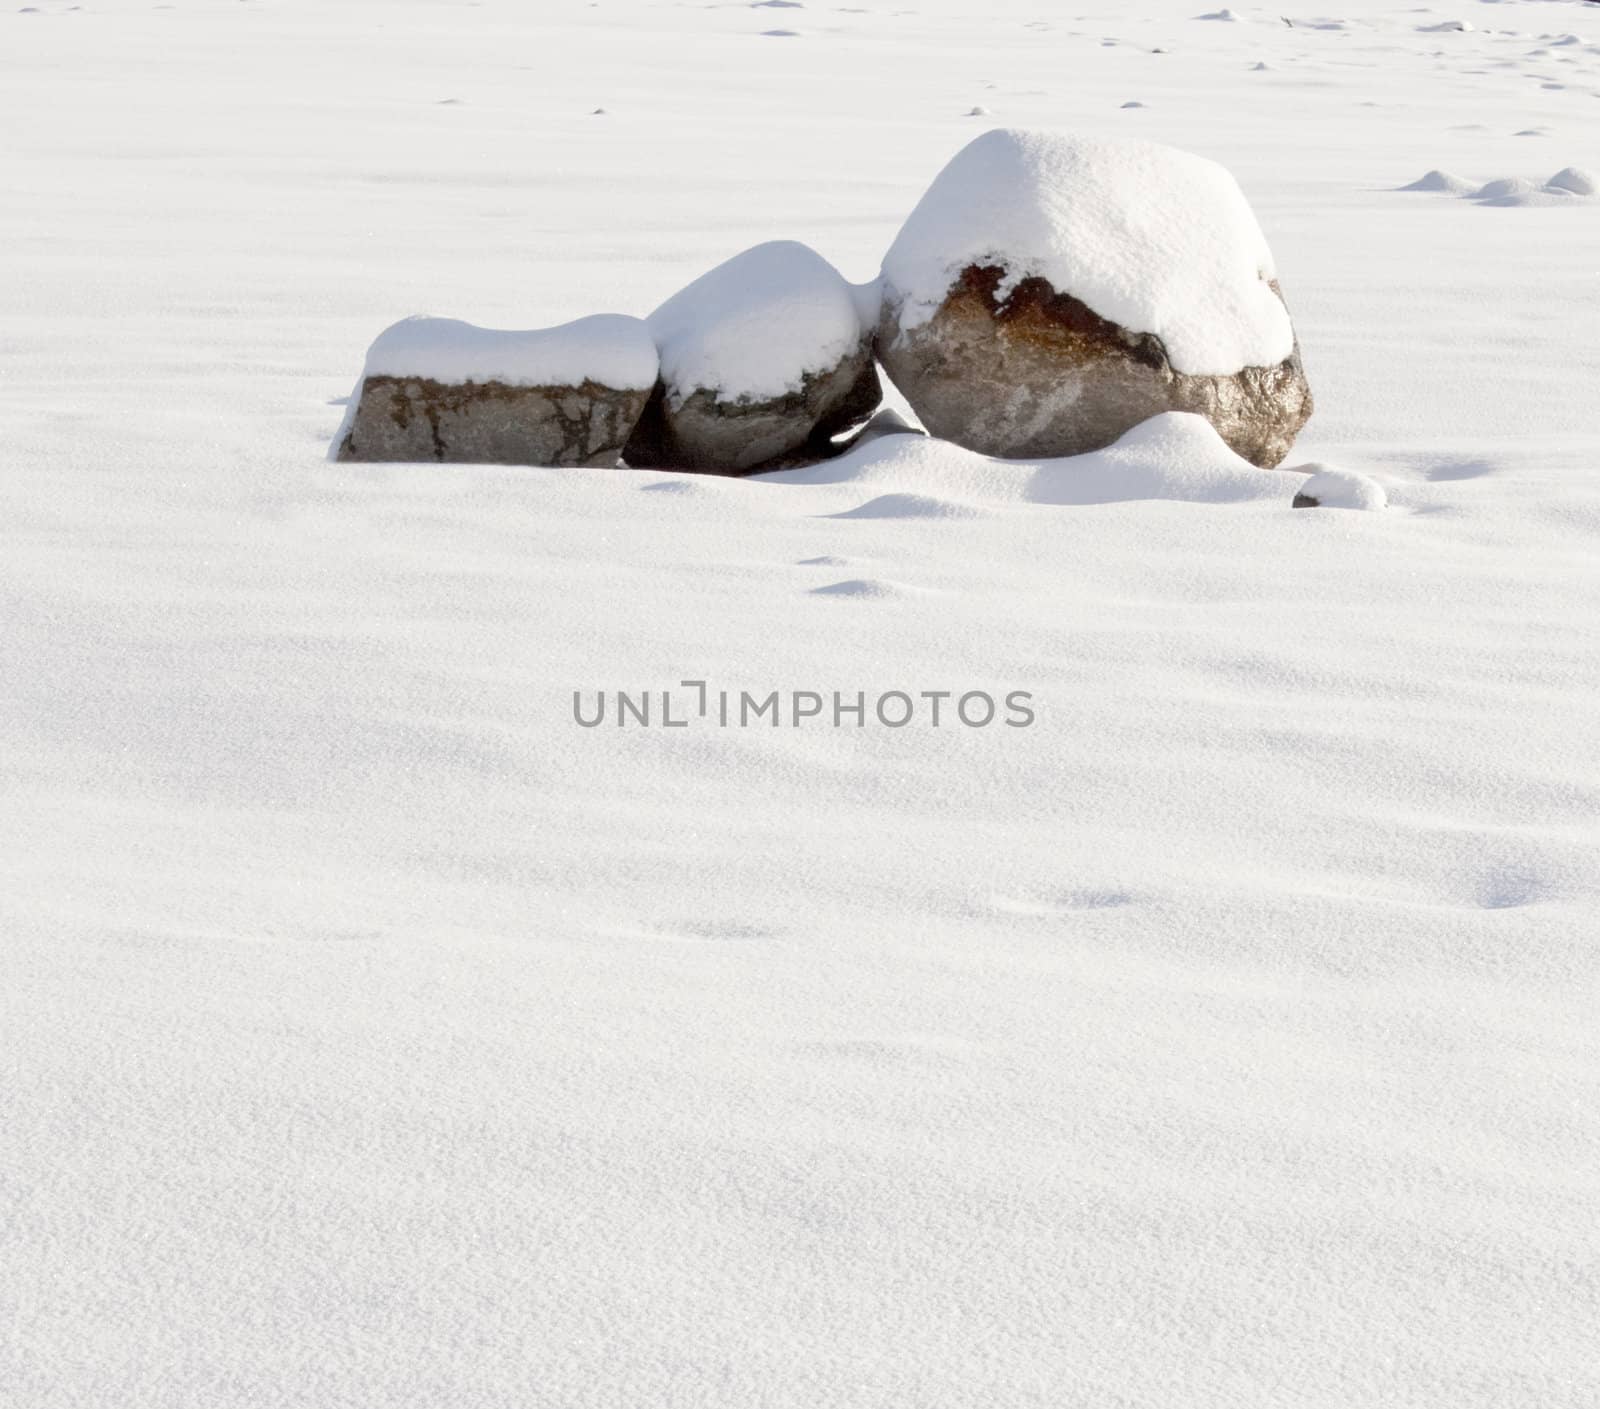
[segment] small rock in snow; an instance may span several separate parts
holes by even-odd
[[[1309,463],[1295,468],[1309,476],[1296,492],[1293,502],[1295,508],[1326,507],[1372,511],[1384,509],[1388,503],[1386,493],[1377,482],[1366,476],[1316,463]]]

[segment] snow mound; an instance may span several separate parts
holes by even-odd
[[[1095,453],[1041,462],[1028,487],[1027,498],[1036,504],[1089,505],[1141,500],[1174,500],[1197,503],[1230,503],[1286,497],[1286,483],[1276,472],[1261,469],[1234,453],[1203,417],[1189,413],[1172,412],[1153,417],[1129,431],[1113,445]]]
[[[1580,167],[1566,167],[1544,182],[1520,176],[1499,177],[1480,184],[1441,170],[1434,170],[1398,190],[1436,192],[1458,196],[1482,205],[1500,207],[1548,206],[1588,200],[1600,189],[1593,175]]]
[[[658,358],[649,331],[641,320],[621,315],[595,315],[549,329],[524,331],[485,329],[460,320],[422,316],[405,319],[382,332],[368,350],[362,376],[419,377],[449,384],[495,382],[513,386],[569,386],[589,380],[622,390],[648,389],[656,383]]]
[[[815,596],[866,599],[884,599],[903,595],[904,589],[900,585],[877,579],[850,579],[810,589],[810,594]]]
[[[1381,485],[1367,476],[1315,463],[1295,467],[1295,472],[1308,474],[1308,478],[1299,486],[1293,501],[1294,507],[1327,507],[1370,511],[1383,510],[1387,505],[1387,496]]]
[[[797,485],[850,484],[879,490],[877,497],[834,518],[939,518],[970,517],[1010,505],[1084,506],[1148,500],[1222,504],[1275,499],[1287,501],[1300,483],[1296,477],[1256,467],[1234,453],[1202,416],[1174,411],[1148,419],[1105,450],[1084,455],[1032,461],[994,459],[932,437],[902,435],[880,438],[823,464],[758,476],[760,483]]]
[[[1432,24],[1417,26],[1417,33],[1473,32],[1475,27],[1471,22],[1458,19],[1452,19]]]
[[[646,320],[654,338],[669,395],[677,404],[701,387],[727,399],[767,399],[799,390],[805,375],[833,369],[862,342],[863,331],[857,291],[822,257],[798,241],[775,241],[753,247],[709,271],[662,304]],[[870,304],[870,295],[861,291],[863,306]]]
[[[828,516],[841,519],[947,519],[980,517],[984,511],[979,507],[953,500],[922,494],[902,492],[891,492],[877,497],[852,509]]]
[[[1497,207],[1523,207],[1561,205],[1585,201],[1595,194],[1594,178],[1578,168],[1568,167],[1542,184],[1520,177],[1509,177],[1489,182],[1471,196],[1480,204]]]
[[[1502,200],[1530,195],[1538,189],[1535,183],[1521,177],[1504,177],[1489,181],[1476,190],[1470,193],[1470,198],[1476,200]]]
[[[899,303],[902,329],[916,328],[931,319],[960,270],[969,265],[1000,265],[1008,271],[1001,298],[1027,277],[1039,276],[1124,328],[1161,337],[1174,369],[1194,375],[1232,375],[1247,366],[1276,365],[1293,351],[1293,334],[1287,311],[1267,282],[1275,276],[1274,261],[1260,228],[1233,176],[1214,162],[1166,146],[1140,141],[1105,141],[1012,129],[994,129],[971,141],[939,174],[905,224],[882,264],[886,300]]]
[[[1507,208],[1558,206],[1583,203],[1585,198],[1569,190],[1552,187],[1541,187],[1477,201],[1480,206]]]
[[[1478,183],[1439,169],[1433,169],[1415,181],[1399,188],[1404,191],[1431,192],[1439,192],[1462,196],[1470,195],[1477,189]]]
[[[1547,189],[1565,190],[1581,196],[1595,196],[1600,189],[1600,184],[1592,173],[1576,167],[1567,167],[1550,178],[1546,185]]]

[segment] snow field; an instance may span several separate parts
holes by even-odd
[[[1202,24],[1197,3],[875,7],[284,1],[72,8],[0,15],[1,216],[0,735],[0,1387],[27,1409],[461,1405],[476,1409],[1229,1405],[1229,1409],[1590,1409],[1596,1401],[1596,847],[1600,589],[1594,202],[1481,211],[1396,191],[1417,173],[1594,170],[1600,9],[1548,1],[1297,4]],[[1270,233],[1320,406],[1292,459],[1366,475],[1388,494],[1385,513],[1293,510],[1299,473],[1240,476],[1169,424],[1129,480],[1106,465],[1008,464],[897,434],[817,469],[743,483],[669,474],[324,463],[358,349],[412,308],[445,309],[482,327],[556,326],[601,308],[642,314],[741,248],[792,237],[864,281],[950,154],[991,124],[1176,144],[1225,165]],[[573,691],[673,689],[685,678],[748,691],[1029,690],[1032,728],[578,728]]]

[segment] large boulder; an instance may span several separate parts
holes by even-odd
[[[1278,465],[1312,411],[1312,398],[1266,240],[1236,183],[1223,167],[1175,149],[1144,142],[1106,142],[1000,129],[976,138],[942,171],[907,221],[884,261],[877,351],[887,372],[930,431],[983,454],[1024,458],[1067,456],[1100,450],[1152,415],[1178,410],[1204,415],[1234,452],[1262,467]]]
[[[361,379],[333,446],[334,458],[343,461],[433,461],[541,466],[616,466],[657,381],[658,363],[653,341],[641,319],[601,314],[551,329],[526,332],[489,330],[451,319],[412,317],[387,329],[370,347]]]
[[[801,243],[783,241],[758,245],[714,268],[660,306],[647,320],[661,358],[661,382],[625,452],[628,464],[736,475],[831,453],[831,438],[868,418],[882,397],[872,354],[872,319],[863,319],[858,293],[829,263]]]

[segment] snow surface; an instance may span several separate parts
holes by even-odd
[[[1395,191],[1418,173],[1595,170],[1600,6],[1297,0],[1208,24],[1175,0],[784,8],[795,38],[765,39],[771,8],[574,1],[270,0],[73,7],[0,15],[0,424],[0,1401],[28,1408],[897,1409],[1591,1409],[1600,1399],[1600,1032],[1595,1021],[1600,920],[1600,426],[1600,204],[1498,211]],[[1389,493],[1386,513],[1292,510],[1299,474],[1261,474],[1267,498],[1179,499],[1181,459],[1134,498],[1038,503],[1071,468],[997,462],[904,434],[880,437],[812,481],[323,461],[352,371],[374,332],[416,307],[505,328],[649,308],[740,246],[791,236],[867,280],[930,176],[971,136],[978,102],[1005,124],[1173,142],[1234,170],[1273,236],[1319,406],[1292,457],[1370,475]],[[666,689],[686,678],[737,691],[1031,690],[1034,727],[578,729],[572,691]],[[1453,16],[1479,33],[1421,37],[1415,25]]]
[[[864,308],[871,300],[870,289],[856,290],[824,258],[795,241],[771,241],[742,252],[701,276],[655,310],[647,320],[660,354],[661,368],[669,398],[679,403],[699,389],[710,389],[729,399],[767,399],[800,390],[805,374],[831,370],[859,347],[863,334],[858,303]]]
[[[1274,365],[1290,355],[1295,341],[1288,313],[1268,283],[1277,273],[1265,238],[1233,176],[1215,162],[1157,143],[995,129],[973,140],[940,172],[899,233],[882,264],[886,298],[900,306],[902,329],[915,329],[934,315],[961,269],[969,265],[999,265],[1007,271],[1000,297],[1027,277],[1041,277],[1125,329],[1161,336],[1175,370],[1198,375],[1229,375],[1247,366]]]
[[[658,360],[650,332],[643,320],[620,315],[593,315],[553,328],[530,331],[484,329],[456,319],[416,316],[395,323],[376,338],[367,352],[362,376],[425,377],[449,384],[494,381],[514,386],[576,386],[587,380],[624,390],[650,389],[657,379]]]

